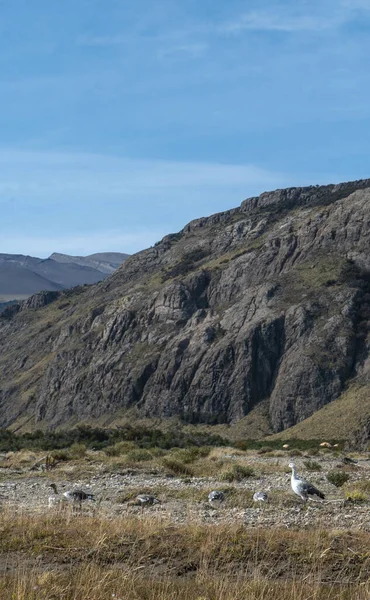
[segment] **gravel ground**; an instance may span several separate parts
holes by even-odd
[[[49,472],[30,471],[29,466],[17,469],[4,466],[7,460],[4,456],[0,470],[0,508],[10,507],[28,511],[60,510],[59,506],[48,509],[48,499],[51,494],[50,483],[56,482],[60,492],[81,488],[96,495],[97,502],[84,504],[83,511],[98,511],[112,518],[118,515],[135,515],[139,518],[149,512],[174,524],[194,522],[213,523],[238,523],[253,527],[313,527],[370,530],[370,499],[358,505],[345,501],[344,490],[329,483],[325,474],[332,469],[346,469],[350,477],[349,484],[354,485],[356,481],[370,480],[370,460],[365,456],[359,457],[356,465],[344,466],[340,458],[325,457],[315,458],[322,468],[320,472],[308,472],[301,458],[295,459],[300,474],[311,481],[325,493],[326,499],[322,502],[310,501],[305,508],[300,499],[293,494],[290,487],[290,477],[286,472],[289,459],[248,455],[235,457],[238,461],[255,467],[256,473],[260,470],[264,473],[261,477],[250,477],[239,483],[224,484],[215,478],[183,478],[171,477],[159,472],[147,472],[144,468],[112,473],[105,463],[90,463],[83,476],[81,465],[66,463]],[[158,496],[161,504],[142,509],[134,504],[135,493],[147,493],[153,490]],[[222,508],[216,509],[207,503],[207,495],[213,489],[226,489],[226,499]],[[257,490],[266,491],[270,499],[268,504],[254,503],[250,500],[251,494]],[[232,493],[234,489],[240,491],[237,501]]]

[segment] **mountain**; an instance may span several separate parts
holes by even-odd
[[[244,437],[256,437],[255,421],[260,431],[281,432],[305,422],[310,433],[309,417],[326,407],[334,406],[338,436],[351,416],[346,435],[361,427],[370,411],[370,179],[350,183],[279,190],[245,200],[238,208],[192,221],[177,234],[170,234],[153,247],[129,257],[110,277],[91,287],[39,294],[5,309],[0,319],[0,426],[31,428],[69,426],[81,422],[112,424],[125,415],[144,417],[180,417],[188,423],[245,423]]]
[[[57,253],[53,253],[49,258],[59,263],[65,263],[69,264],[73,263],[82,266],[93,268],[105,274],[111,274],[116,270],[129,255],[115,252],[105,253],[96,253],[85,257],[77,256],[73,256]]]
[[[100,281],[115,270],[127,258],[128,254],[114,253],[107,253],[95,254],[85,257],[77,257],[54,253],[47,260],[28,256],[7,254],[0,254],[0,301],[25,298],[42,290],[59,290],[83,284],[92,284]]]

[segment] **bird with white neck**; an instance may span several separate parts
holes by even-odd
[[[304,479],[297,476],[296,465],[292,462],[288,464],[292,470],[291,481],[291,485],[293,492],[301,498],[305,504],[310,497],[317,497],[323,500],[325,499],[325,495],[312,484]]]

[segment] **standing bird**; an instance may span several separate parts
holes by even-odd
[[[265,492],[255,492],[253,496],[253,500],[256,502],[268,502],[268,494]]]
[[[222,503],[223,503],[225,499],[225,495],[222,491],[216,490],[215,491],[211,491],[208,496],[208,500],[211,505],[213,506],[220,507]]]
[[[301,498],[305,504],[310,496],[316,496],[324,500],[326,496],[313,485],[307,481],[301,478],[297,477],[296,472],[296,467],[294,463],[289,463],[289,466],[292,470],[291,481],[291,485],[293,492]]]
[[[63,496],[75,503],[80,503],[80,504],[84,501],[95,501],[94,495],[90,493],[87,493],[82,490],[77,490],[67,491],[63,493]]]
[[[67,502],[67,499],[63,496],[58,493],[57,487],[55,483],[51,483],[50,486],[54,492],[53,495],[49,496],[48,501],[48,507],[51,508],[57,505]]]
[[[159,504],[160,502],[155,496],[151,495],[149,495],[141,494],[136,497],[136,504],[140,505],[143,509],[144,506],[151,506],[155,504]]]
[[[62,495],[59,495],[57,487],[55,483],[50,484],[50,486],[54,491],[54,496],[49,497],[49,507],[56,503],[66,501],[71,501],[74,503],[78,503],[80,504],[84,501],[95,501],[93,494],[87,493],[81,490],[75,490],[63,492]]]

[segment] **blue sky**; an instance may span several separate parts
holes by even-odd
[[[370,0],[251,0],[158,0],[0,0],[0,251],[45,256],[54,251],[83,254],[106,250],[133,252],[153,244],[165,234],[181,229],[189,220],[239,205],[244,198],[277,187],[342,181],[369,176],[370,93]]]

